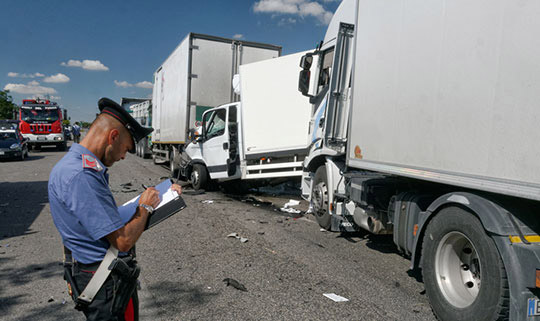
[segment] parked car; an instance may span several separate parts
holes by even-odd
[[[24,160],[28,155],[28,150],[27,139],[23,137],[16,126],[11,126],[9,125],[5,126],[0,124],[0,159],[13,159]]]

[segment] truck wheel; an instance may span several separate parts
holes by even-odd
[[[205,166],[200,164],[194,164],[193,167],[190,177],[191,183],[194,189],[197,190],[202,189],[206,189],[208,182],[208,174],[207,170]]]
[[[508,319],[509,303],[509,288],[505,268],[494,242],[485,232],[481,222],[472,214],[458,207],[449,207],[440,211],[428,225],[423,241],[422,260],[422,267],[424,283],[431,306],[434,312],[440,320],[504,320]]]
[[[326,167],[323,165],[318,168],[315,174],[312,187],[311,196],[311,203],[313,208],[313,212],[319,225],[324,229],[329,230],[331,226],[331,217],[329,213],[328,186],[327,180]]]

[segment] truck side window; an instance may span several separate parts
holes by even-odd
[[[224,109],[219,109],[214,112],[206,126],[206,139],[210,139],[224,134],[225,130],[226,118],[226,110]]]
[[[334,54],[334,48],[332,47],[323,53],[322,58],[321,65],[318,82],[318,90],[317,92],[319,93],[328,87],[328,86],[330,82],[331,70],[333,62]]]

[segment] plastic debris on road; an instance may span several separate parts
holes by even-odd
[[[201,203],[206,204],[212,204],[215,202],[212,200],[204,200],[202,201],[201,202]]]
[[[226,278],[222,281],[226,283],[226,286],[230,286],[229,285],[241,291],[247,292],[247,290],[245,286],[236,280],[235,280],[231,278]]]
[[[336,293],[325,293],[322,295],[334,301],[335,302],[346,302],[350,300],[346,298],[335,294]]]
[[[279,209],[283,212],[284,212],[292,214],[297,214],[301,213],[301,211],[291,207],[296,206],[300,204],[300,201],[290,199],[282,208]]]
[[[242,237],[239,236],[238,233],[232,233],[226,236],[228,237],[235,238],[240,240],[240,242],[244,243],[248,242],[248,238]]]

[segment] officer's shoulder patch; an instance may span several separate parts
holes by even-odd
[[[82,162],[83,168],[89,168],[99,172],[103,170],[103,168],[95,158],[95,157],[92,156],[88,154],[82,154]]]

